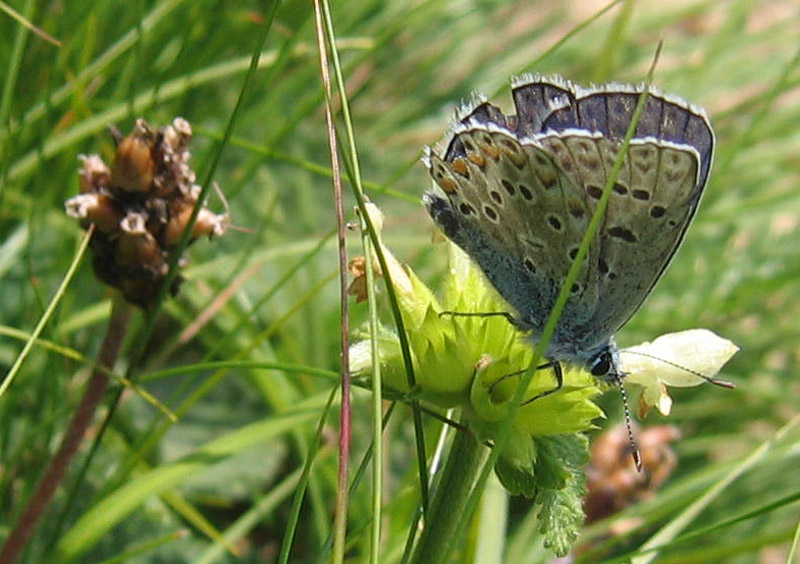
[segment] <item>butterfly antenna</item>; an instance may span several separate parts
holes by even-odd
[[[621,375],[617,374],[615,378],[616,383],[619,387],[622,401],[625,421],[631,452],[637,471],[642,472],[643,466],[641,455],[636,443],[632,426],[632,420],[627,392],[624,386]]]
[[[735,389],[735,384],[729,381],[708,376],[684,366],[668,360],[639,351],[625,350],[625,354],[634,354],[649,358],[674,367],[696,376],[708,382],[717,386],[729,389]]]

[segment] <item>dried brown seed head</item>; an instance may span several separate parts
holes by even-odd
[[[142,119],[138,119],[132,133],[124,138],[114,127],[111,131],[118,143],[113,165],[110,169],[98,155],[81,156],[80,183],[81,194],[65,202],[67,213],[79,219],[84,228],[96,224],[91,244],[95,274],[103,281],[121,290],[127,300],[147,309],[152,305],[167,274],[170,255],[186,230],[202,190],[195,182],[196,176],[189,164],[192,132],[190,124],[184,118],[175,118],[171,125],[154,130]],[[191,238],[220,236],[229,228],[229,213],[216,214],[201,206],[191,232]],[[181,279],[178,274],[169,291],[176,295]],[[178,257],[178,269],[186,265],[185,257]]]

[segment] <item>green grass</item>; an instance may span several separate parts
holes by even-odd
[[[50,45],[5,15],[0,20],[0,61],[5,72],[0,109],[0,364],[5,375],[48,308],[57,307],[0,402],[0,540],[6,536],[58,442],[76,405],[109,320],[110,292],[96,281],[86,258],[58,303],[52,302],[84,235],[63,210],[63,201],[78,192],[78,154],[99,152],[109,161],[114,146],[106,127],[113,123],[126,133],[139,116],[158,126],[183,115],[195,128],[193,161],[201,183],[218,156],[213,178],[227,196],[234,224],[248,229],[191,245],[182,293],[166,303],[140,360],[133,353],[146,323],[137,316],[116,373],[135,376],[136,382],[180,417],[174,424],[144,396],[128,389],[81,482],[77,479],[84,448],[24,554],[23,562],[275,562],[291,517],[292,497],[310,451],[315,453],[289,562],[325,562],[336,493],[338,408],[328,415],[316,450],[316,430],[339,371],[340,337],[334,202],[312,3],[284,1],[267,36],[259,68],[241,90],[270,5],[234,6],[215,2],[37,3],[26,0],[12,6],[63,44]],[[792,0],[620,4],[591,22],[602,4],[591,2],[424,2],[356,0],[331,6],[365,192],[386,213],[383,241],[429,285],[436,288],[444,276],[445,252],[431,241],[432,223],[418,201],[431,182],[419,160],[422,146],[440,141],[451,122],[455,106],[479,89],[510,112],[508,76],[525,72],[558,73],[577,82],[643,81],[659,38],[665,46],[653,83],[708,109],[717,135],[717,152],[709,186],[682,249],[645,305],[617,338],[625,346],[683,329],[706,326],[743,347],[722,374],[739,386],[734,392],[709,386],[679,390],[671,418],[651,416],[642,424],[673,423],[684,435],[675,445],[679,466],[662,490],[616,517],[588,526],[580,541],[594,549],[578,562],[613,561],[657,538],[656,562],[785,562],[800,519],[797,428],[780,429],[796,415],[800,391],[800,203],[800,13]],[[420,499],[411,408],[402,403],[390,416],[382,458],[385,494],[380,562],[399,562]],[[453,562],[547,563],[528,503],[492,492],[478,509],[485,525],[470,527],[467,546]],[[369,468],[350,498],[347,561],[367,563],[372,515]],[[373,440],[369,391],[355,389],[351,477]],[[183,334],[215,298],[230,291],[229,297],[195,333]],[[432,454],[442,423],[423,414],[427,451]],[[611,392],[601,400],[612,424],[619,419],[619,397]],[[366,305],[351,303],[353,328],[367,320]],[[221,144],[239,95],[242,101],[229,143]],[[707,494],[708,501],[691,520],[683,511]],[[378,294],[382,322],[392,323],[384,292]],[[356,233],[347,239],[351,255],[363,253]],[[340,146],[346,150],[345,130],[338,114]],[[345,183],[346,211],[356,201]],[[623,518],[639,526],[621,533]]]

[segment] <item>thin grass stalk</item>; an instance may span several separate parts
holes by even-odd
[[[786,564],[791,564],[797,561],[796,556],[798,548],[798,544],[800,544],[800,521],[799,519],[795,528],[795,532],[791,543],[789,552],[786,559]]]
[[[9,180],[19,180],[35,172],[43,163],[57,155],[66,148],[102,130],[109,124],[125,118],[129,113],[131,105],[121,103],[95,114],[72,127],[43,139],[40,147],[25,154],[8,167],[7,176]],[[213,65],[167,82],[159,86],[146,89],[137,95],[132,103],[134,112],[146,111],[156,105],[181,96],[206,84],[218,81],[241,72],[250,67],[252,57],[243,57]],[[258,68],[266,68],[276,63],[278,54],[273,51],[262,53]],[[356,41],[341,41],[342,48],[348,46],[359,50],[362,46]],[[306,54],[306,50],[300,46],[297,51],[298,56]]]
[[[370,442],[355,473],[352,482],[349,487],[348,493],[352,496],[355,492],[366,474],[370,462],[374,451],[374,442]],[[332,531],[326,540],[315,562],[317,564],[321,564],[327,560],[333,545],[333,533]],[[393,401],[389,406],[382,418],[382,429],[384,431],[398,403]]]
[[[379,327],[375,287],[375,277],[372,267],[372,243],[364,224],[362,227],[362,247],[367,258],[366,279],[369,320],[370,341],[371,349],[373,437],[374,451],[373,455],[372,516],[370,546],[370,564],[379,564],[379,555],[381,535],[383,451],[382,446],[382,386],[380,352],[378,335]]]
[[[24,26],[20,26],[17,30],[11,52],[6,64],[5,77],[0,103],[0,124],[4,125],[9,123],[10,110],[15,88],[17,84],[25,47],[30,32]],[[9,163],[9,153],[8,148],[10,144],[8,139],[0,136],[0,162]],[[27,0],[20,17],[27,20],[32,16],[35,3],[31,0]],[[4,198],[5,186],[5,178],[8,170],[4,167],[0,176],[0,209]]]
[[[432,488],[445,452],[451,427],[459,432],[469,433],[469,429],[449,419],[453,415],[454,409],[449,409],[444,417],[440,419],[446,424],[442,426],[434,453],[429,467],[430,473],[430,486]],[[408,532],[400,562],[402,564],[407,564],[412,556],[412,549],[414,548],[417,535],[421,529],[420,522],[423,516],[423,507],[420,505],[415,512],[408,528]],[[427,414],[436,417],[432,411],[428,411]]]
[[[347,283],[347,262],[345,232],[345,224],[339,163],[339,152],[332,110],[332,93],[325,29],[322,12],[319,0],[314,0],[315,26],[319,51],[320,70],[325,94],[325,112],[332,172],[337,224],[337,238],[339,253],[340,297],[341,319],[340,323],[341,335],[341,395],[339,449],[339,466],[334,518],[334,537],[332,563],[341,564],[344,560],[348,506],[348,485],[351,430],[351,402],[349,356],[349,325]]]
[[[102,75],[120,57],[133,46],[138,39],[139,29],[127,33],[109,48],[92,63],[79,72],[63,86],[51,94],[45,102],[38,103],[27,111],[19,121],[7,124],[3,123],[0,129],[0,142],[5,141],[10,135],[19,131],[22,126],[30,126],[38,120],[46,116],[48,111],[69,99],[75,94],[75,90],[92,79]],[[166,19],[172,10],[185,3],[184,0],[165,0],[156,4],[147,17],[143,19],[141,28],[145,32],[152,30],[162,21]],[[108,123],[114,120],[110,120],[103,123]]]
[[[278,559],[278,564],[287,564],[293,543],[302,504],[309,481],[313,463],[316,458],[319,445],[322,439],[322,433],[332,404],[335,397],[336,387],[334,387],[330,395],[318,424],[314,438],[309,447],[305,463],[292,499],[292,504],[287,519],[287,524],[281,544],[281,548]]]
[[[355,139],[345,85],[338,56],[331,14],[327,2],[323,2],[322,7],[324,14],[327,34],[332,46],[331,57],[336,76],[348,147],[348,153],[352,161],[352,177],[353,191],[362,220],[367,227],[367,232],[372,240],[384,280],[386,292],[396,328],[409,389],[414,389],[416,385],[413,363],[405,327],[399,307],[390,271],[380,246],[376,230],[368,213],[362,184]],[[419,400],[413,397],[410,401],[414,423],[416,453],[423,511],[427,510],[428,502],[428,490],[424,433],[421,410]]]
[[[11,385],[33,347],[47,324],[54,314],[56,307],[60,302],[77,270],[80,263],[87,249],[94,231],[94,227],[92,226],[87,231],[75,256],[52,300],[34,329],[25,345],[7,374],[0,386],[0,400]]]
[[[166,421],[155,430],[142,435],[143,439],[135,446],[132,452],[120,464],[121,468],[113,478],[109,479],[104,490],[100,493],[99,497],[106,495],[110,490],[119,486],[132,472],[137,462],[145,457],[158,443],[171,427],[172,421]],[[202,398],[212,390],[229,372],[233,366],[248,366],[247,362],[224,362],[193,365],[192,369],[199,367],[208,368],[222,366],[191,392],[174,411],[179,420]],[[251,346],[244,349],[233,358],[246,358],[255,349],[258,344],[268,339],[289,319],[307,303],[308,299],[329,283],[332,277],[326,277],[314,286],[301,301],[274,322],[257,336]],[[284,364],[257,362],[251,365],[258,368],[274,367],[277,371],[284,369]],[[317,371],[308,367],[303,367],[302,372],[306,374],[315,374],[321,377],[326,377],[330,372],[321,370]],[[186,373],[187,367],[174,370]],[[160,374],[168,374],[170,371],[161,371]]]
[[[798,414],[777,431],[773,437],[761,445],[724,477],[709,488],[707,492],[698,498],[648,540],[639,550],[647,552],[630,560],[632,564],[648,564],[658,557],[660,550],[676,537],[680,531],[689,525],[710,503],[724,492],[735,481],[764,458],[771,448],[777,442],[792,429],[800,424],[800,414]]]

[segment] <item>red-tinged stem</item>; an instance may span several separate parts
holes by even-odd
[[[347,283],[347,260],[346,251],[344,210],[337,138],[332,112],[331,80],[328,68],[328,57],[325,31],[326,17],[330,14],[323,14],[324,6],[320,6],[320,0],[313,1],[320,60],[321,75],[326,96],[326,120],[332,169],[334,193],[337,217],[340,283],[342,367],[339,449],[339,466],[337,492],[334,520],[334,541],[331,562],[338,564],[344,561],[349,489],[348,485],[351,426],[349,351],[349,325]]]
[[[0,552],[0,564],[14,564],[23,550],[64,477],[79,447],[97,409],[105,394],[109,381],[108,371],[112,370],[117,358],[132,316],[132,307],[116,295],[107,332],[98,355],[96,366],[91,375],[79,405],[71,420],[57,452],[53,457],[7,539]]]

